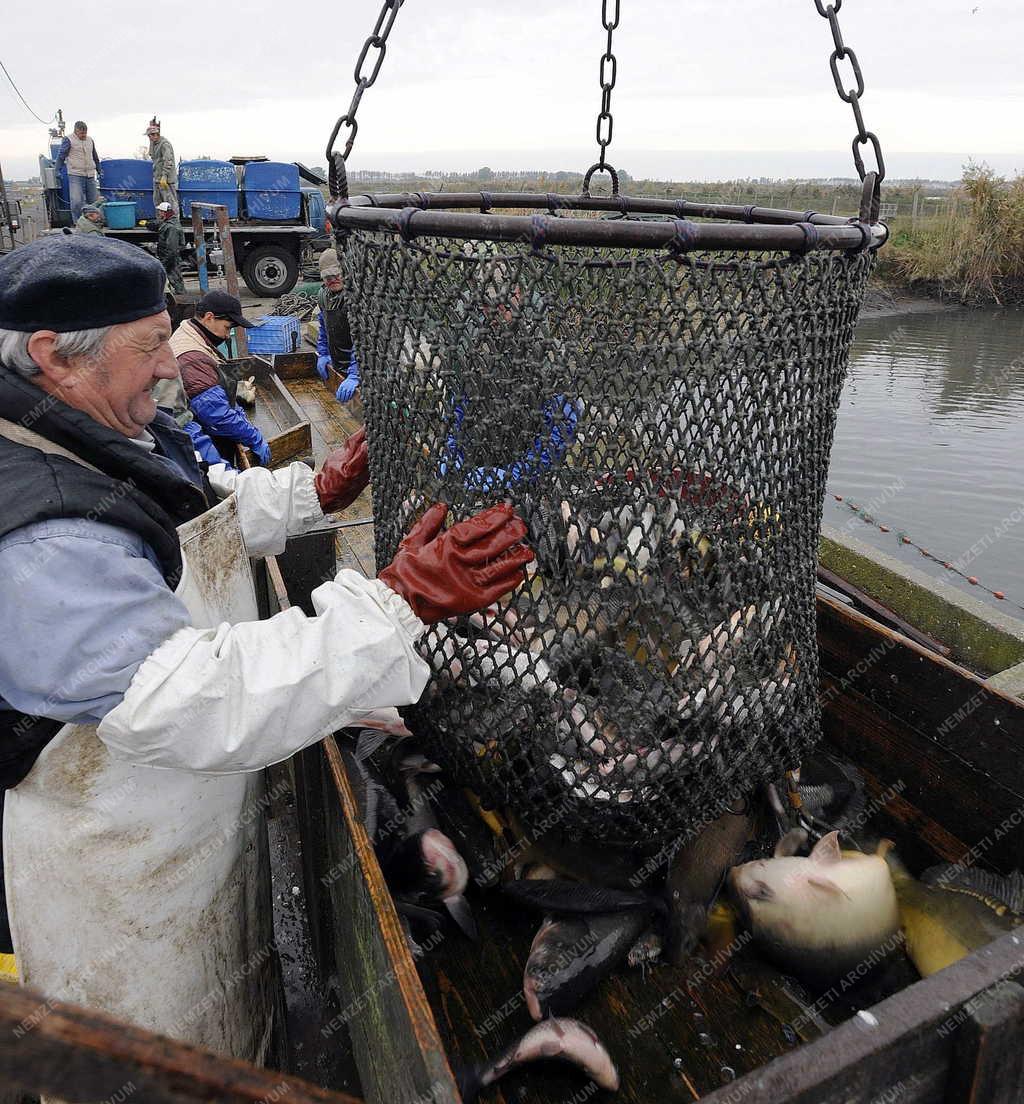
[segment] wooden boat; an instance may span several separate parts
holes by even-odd
[[[689,966],[618,972],[585,1001],[576,1012],[606,1042],[623,1078],[618,1099],[631,1104],[674,1102],[805,1104],[1018,1104],[1024,1097],[1024,991],[1014,979],[1024,970],[1023,928],[866,1008],[838,991],[787,1030],[750,992],[784,981],[767,966],[751,984],[695,958]],[[518,995],[533,924],[483,894],[473,900],[483,938],[474,945],[454,932],[415,963],[358,812],[336,739],[330,737],[287,764],[301,846],[302,885],[316,967],[336,993],[318,1035],[327,1048],[349,1041],[365,1099],[383,1104],[453,1104],[461,1100],[455,1071],[494,1055],[531,1024]],[[826,744],[861,767],[876,807],[872,826],[893,838],[909,865],[917,869],[939,861],[977,861],[1004,874],[1021,865],[1024,851],[1024,703],[992,687],[925,637],[881,623],[885,610],[867,611],[829,594],[818,594],[818,618]],[[115,1024],[98,1013],[52,1005],[25,991],[0,992],[0,1072],[12,1083],[80,1100],[107,1098],[127,1081],[144,1088],[145,1101],[351,1101],[351,1097],[269,1070],[256,1070]],[[314,373],[313,357],[297,354],[255,364],[259,397],[255,419],[271,440],[275,463],[302,455],[318,459],[358,427],[358,409],[341,408]],[[364,494],[333,527],[296,540],[261,573],[266,612],[307,603],[311,589],[340,565],[374,573],[369,496]],[[573,1070],[535,1067],[501,1081],[486,1099],[541,1104],[603,1098]]]

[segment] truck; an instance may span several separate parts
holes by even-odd
[[[315,265],[315,255],[330,245],[326,206],[320,186],[327,182],[317,173],[298,162],[278,163],[261,156],[238,156],[221,162],[204,159],[179,163],[179,197],[186,248],[183,257],[186,267],[195,262],[194,233],[190,216],[192,200],[224,203],[229,209],[229,227],[236,265],[248,289],[261,298],[279,298],[294,288],[304,267]],[[128,227],[106,228],[105,234],[153,251],[157,240],[152,201],[152,169],[147,160],[103,159],[100,164],[100,194],[105,202],[135,201],[136,217]],[[39,156],[40,170],[48,227],[57,233],[72,226],[66,167],[57,172],[55,164],[60,142],[52,142],[49,157]],[[268,183],[261,184],[258,192],[244,185],[248,176],[256,171],[249,166],[270,170]],[[215,249],[217,233],[211,224],[203,232],[209,246]],[[275,190],[274,180],[287,177],[287,184]],[[215,179],[202,179],[205,173]]]

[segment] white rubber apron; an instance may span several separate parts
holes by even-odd
[[[265,845],[263,772],[205,775],[129,764],[110,755],[92,727],[66,725],[43,751],[26,780],[6,795],[3,829],[4,872],[13,939],[21,980],[49,997],[97,1008],[143,1027],[235,1057],[262,1062],[270,1045],[274,973],[268,862]],[[258,619],[253,580],[232,497],[179,529],[185,569],[178,591],[197,629]],[[191,716],[183,700],[180,725],[202,728],[203,716]]]

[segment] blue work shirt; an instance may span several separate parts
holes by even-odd
[[[71,723],[97,723],[120,703],[137,669],[152,652],[178,630],[191,624],[187,609],[166,585],[155,552],[134,532],[86,518],[48,520],[13,531],[0,540],[0,607],[4,612],[4,631],[0,636],[0,701],[20,712]],[[166,457],[154,454],[177,471],[181,470]]]

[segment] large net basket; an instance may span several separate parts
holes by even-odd
[[[450,214],[429,211],[420,208],[355,210],[338,221],[369,436],[378,564],[388,563],[414,519],[430,501],[449,502],[453,522],[497,501],[511,501],[527,523],[536,558],[519,590],[491,611],[431,627],[419,645],[434,677],[409,718],[438,761],[489,805],[509,807],[525,826],[557,823],[565,832],[641,847],[678,834],[720,810],[722,802],[795,765],[819,736],[815,590],[816,549],[833,427],[877,228],[797,215],[769,225]]]

